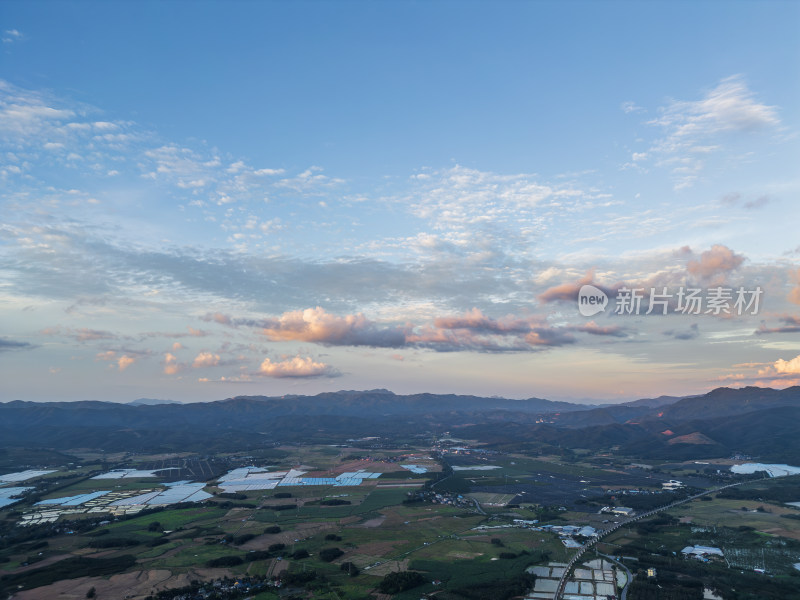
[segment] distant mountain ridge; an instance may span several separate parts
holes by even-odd
[[[163,399],[141,398],[125,403],[125,404],[133,406],[143,406],[145,405],[149,406],[165,404],[182,404],[181,402],[173,400]]]
[[[800,421],[800,386],[780,390],[750,387],[741,389],[719,388],[700,396],[647,398],[617,405],[590,406],[532,398],[522,400],[428,393],[400,395],[384,390],[326,392],[313,396],[240,396],[219,401],[182,404],[144,401],[125,404],[96,401],[62,402],[35,402],[13,401],[0,404],[0,445],[31,446],[61,449],[88,447],[131,451],[186,448],[209,452],[212,448],[310,441],[333,443],[343,439],[373,436],[413,438],[428,432],[455,430],[455,435],[509,450],[554,447],[601,449],[614,447],[627,454],[656,458],[679,458],[683,456],[722,456],[734,450],[764,454],[779,442],[785,451],[800,454],[800,438],[797,425]]]

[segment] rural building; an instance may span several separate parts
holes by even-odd
[[[685,483],[684,485],[683,482],[676,480],[670,480],[670,481],[662,483],[662,489],[667,490],[674,490],[679,489],[685,487]]]
[[[715,555],[723,558],[723,551],[720,549],[715,547],[697,546],[688,546],[681,550],[681,552],[684,556],[690,556],[704,558],[710,555]]]
[[[625,507],[615,507],[610,510],[614,514],[625,516],[631,516],[634,512],[633,508]]]

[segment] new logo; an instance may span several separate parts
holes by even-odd
[[[592,285],[582,285],[579,291],[578,300],[578,306],[580,314],[586,317],[590,317],[605,310],[608,303],[608,297],[603,291]]]

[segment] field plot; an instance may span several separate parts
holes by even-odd
[[[471,493],[503,494],[513,496],[509,503],[538,504],[548,506],[563,506],[578,513],[593,512],[595,510],[575,501],[585,497],[601,495],[609,488],[661,488],[661,482],[669,479],[664,475],[655,475],[643,470],[628,472],[609,471],[582,464],[565,464],[552,460],[538,460],[516,456],[493,456],[484,458],[477,456],[448,456],[446,460],[456,470],[451,479],[441,484],[447,489],[459,490],[468,488]]]
[[[112,470],[92,477],[93,480],[110,479],[131,479],[155,477],[160,476],[160,470],[121,469],[114,469]]]
[[[19,496],[26,492],[35,489],[31,487],[7,487],[5,488],[0,488],[0,508],[19,502],[22,499],[14,497]]]
[[[185,502],[199,502],[213,497],[212,495],[202,490],[205,484],[201,483],[180,482],[175,484],[168,484],[167,489],[118,500],[109,505],[113,507],[139,505],[157,506],[175,504]]]
[[[93,500],[110,493],[110,490],[103,490],[82,494],[58,498],[53,498],[40,501],[35,505],[74,506],[78,506],[82,504],[87,503]]]
[[[159,471],[159,475],[167,481],[184,480],[209,481],[220,475],[225,469],[223,462],[194,458],[169,457],[146,462],[139,465],[139,469]]]
[[[668,512],[676,516],[689,517],[694,524],[716,526],[723,525],[734,528],[739,527],[749,527],[764,533],[800,540],[800,520],[784,518],[780,515],[786,514],[793,515],[798,514],[796,510],[779,505],[748,500],[714,498],[713,502],[706,502],[694,501],[672,509]]]
[[[261,490],[268,490],[281,487],[318,486],[345,487],[353,487],[360,486],[365,480],[376,479],[382,474],[363,470],[340,473],[334,477],[303,477],[310,471],[297,469],[291,469],[287,471],[269,471],[265,468],[252,466],[234,469],[219,478],[218,486],[226,492],[231,493]]]
[[[491,506],[505,506],[513,500],[516,496],[516,494],[493,493],[489,492],[475,492],[466,495],[476,500],[482,505]]]
[[[783,548],[767,547],[756,548],[752,547],[739,548],[733,547],[723,547],[725,559],[730,567],[748,570],[762,569],[769,573],[792,573],[794,563],[800,558],[800,552],[796,549],[791,550]]]
[[[25,471],[17,472],[0,475],[0,484],[12,483],[16,483],[29,480],[30,479],[38,478],[56,471],[52,470],[27,470]]]

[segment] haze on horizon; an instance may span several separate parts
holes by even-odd
[[[191,402],[245,395],[315,394],[326,390],[387,388],[398,394],[425,392],[527,398],[617,400],[702,393],[720,386],[762,385],[781,388],[800,384],[800,236],[798,26],[800,4],[783,2],[696,3],[632,2],[243,3],[11,2],[0,5],[0,208],[0,376],[4,383],[0,401],[165,398]],[[624,288],[762,289],[758,314],[614,314],[613,305]],[[613,308],[588,318],[578,313],[577,292],[586,283],[608,293]]]

